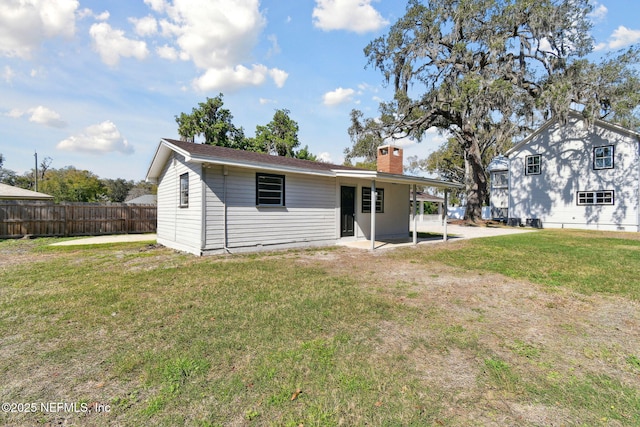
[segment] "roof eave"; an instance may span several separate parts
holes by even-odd
[[[347,170],[345,171],[336,171],[336,176],[339,177],[358,178],[363,179],[373,179],[382,182],[401,184],[413,184],[445,189],[460,189],[465,188],[463,184],[453,182],[449,182],[428,178],[386,173],[373,171],[364,170],[364,171]]]

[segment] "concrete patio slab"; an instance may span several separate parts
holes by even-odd
[[[101,244],[114,243],[131,242],[152,241],[156,241],[157,236],[154,232],[149,234],[131,234],[113,235],[97,236],[75,239],[51,244],[51,246],[63,246],[86,245]]]

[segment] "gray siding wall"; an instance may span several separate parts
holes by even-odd
[[[256,172],[272,173],[265,171],[232,167],[228,167],[226,179],[226,213],[227,249],[232,250],[249,250],[279,246],[283,247],[310,244],[330,244],[336,241],[335,213],[337,204],[336,199],[334,178],[290,173],[280,174],[285,176],[285,207],[256,207]],[[224,232],[224,206],[221,202],[224,198],[224,188],[223,167],[215,166],[205,169],[205,192],[207,196],[206,211],[206,250],[222,249]]]
[[[572,118],[567,126],[555,124],[539,134],[520,150],[510,155],[510,204],[509,218],[520,218],[523,222],[528,218],[541,219],[543,227],[557,227],[637,230],[638,224],[638,195],[640,178],[639,173],[638,142],[632,138],[602,127],[588,130],[581,121]],[[599,190],[615,190],[615,201],[613,206],[601,205],[577,206],[577,191],[595,191]],[[593,148],[614,144],[614,169],[593,170]],[[541,154],[541,175],[525,175],[525,157],[536,154]]]
[[[158,191],[158,224],[157,229],[158,241],[166,246],[196,254],[200,254],[201,245],[202,197],[202,185],[200,177],[201,167],[197,164],[186,164],[183,157],[174,153],[167,163],[159,180]],[[184,173],[189,173],[189,207],[179,207],[179,176]]]
[[[409,232],[410,204],[410,186],[408,185],[385,183],[376,183],[376,189],[384,189],[384,213],[376,213],[376,238],[407,237]],[[371,213],[362,213],[362,187],[371,188],[371,181],[357,180],[340,180],[337,192],[342,185],[356,187],[356,222],[355,239],[369,239],[371,232]],[[337,227],[340,226],[339,217]]]

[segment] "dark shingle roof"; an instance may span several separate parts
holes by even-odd
[[[293,158],[241,150],[205,144],[193,143],[185,141],[163,138],[167,142],[187,152],[192,156],[196,157],[226,160],[270,165],[320,171],[343,170],[353,170],[358,171],[363,169],[354,167]]]

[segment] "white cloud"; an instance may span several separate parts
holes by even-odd
[[[193,86],[200,91],[205,91],[226,89],[231,91],[246,86],[258,86],[264,83],[267,77],[270,76],[278,87],[282,87],[288,76],[286,72],[276,69],[269,70],[266,66],[259,64],[254,64],[250,69],[242,65],[238,65],[233,68],[229,67],[221,69],[209,69],[200,77],[194,80]]]
[[[25,113],[22,110],[16,109],[15,108],[4,114],[7,116],[13,118],[18,118],[22,117]]]
[[[133,148],[121,134],[113,122],[108,120],[101,123],[87,127],[84,131],[61,141],[57,144],[57,148],[61,150],[70,151],[85,152],[95,154],[100,154],[112,152],[120,152],[126,154],[130,154],[134,152]]]
[[[77,12],[77,17],[81,19],[83,19],[87,17],[93,17],[95,20],[100,21],[104,21],[108,20],[110,16],[110,12],[108,11],[103,11],[103,12],[99,14],[95,13],[92,9],[88,8],[85,8]]]
[[[51,127],[61,128],[66,127],[67,123],[62,120],[60,114],[52,110],[42,106],[38,106],[29,110],[30,116],[29,121]]]
[[[368,32],[377,30],[389,24],[374,7],[371,6],[371,0],[316,0],[316,6],[313,11],[313,22],[315,26],[325,31],[338,30],[346,30],[362,34]]]
[[[640,41],[640,30],[635,30],[629,29],[624,26],[619,26],[612,34],[609,39],[606,43],[600,43],[596,45],[595,50],[612,49],[618,49],[627,46],[631,45]]]
[[[147,16],[139,19],[137,18],[129,18],[129,21],[133,23],[135,27],[135,33],[142,37],[155,35],[158,31],[158,25],[156,19],[151,16]]]
[[[267,57],[270,57],[274,55],[277,55],[282,52],[278,43],[277,36],[272,34],[272,35],[267,36],[267,38],[271,43],[271,47],[268,51],[267,53]]]
[[[31,108],[25,111],[14,108],[4,115],[13,118],[19,118],[25,116],[29,116],[29,121],[50,127],[62,128],[67,126],[66,122],[62,120],[60,114],[44,106],[36,106],[38,107]]]
[[[318,154],[317,153],[316,157],[318,161],[326,163],[330,163],[334,162],[332,160],[331,154],[327,152],[322,152]]]
[[[16,75],[15,71],[9,66],[5,64],[4,70],[3,68],[2,78],[6,83],[11,84],[13,80],[13,79]]]
[[[276,68],[272,68],[274,69],[269,70],[269,74],[278,88],[282,88],[288,78],[288,73],[282,70]]]
[[[121,57],[134,57],[140,60],[146,58],[149,52],[144,41],[138,41],[126,38],[122,30],[114,29],[107,23],[92,24],[89,32],[94,41],[94,46],[104,63],[111,66],[117,65]]]
[[[329,106],[336,105],[351,101],[355,92],[353,89],[349,88],[345,89],[340,87],[335,90],[328,92],[323,95],[323,104]]]
[[[278,102],[275,100],[264,98],[259,98],[259,103],[262,105],[272,104],[276,104]]]
[[[45,39],[59,36],[70,37],[75,34],[75,13],[80,3],[76,0],[32,0],[28,1],[20,0],[6,0],[0,3],[0,55],[28,59]]]
[[[266,24],[266,20],[262,14],[259,0],[238,0],[231,2],[224,0],[145,0],[146,4],[156,12],[166,15],[158,21],[161,35],[167,38],[169,43],[158,49],[158,54],[163,58],[173,60],[177,58],[191,61],[204,73],[193,81],[194,87],[199,90],[223,90],[227,91],[247,86],[262,85],[269,76],[278,87],[283,86],[289,74],[279,69],[270,69],[261,64],[246,65],[253,57],[253,51]],[[274,36],[268,36],[272,46],[267,54],[276,54],[280,49]]]
[[[164,0],[144,0],[144,3],[148,5],[153,10],[157,12],[161,13],[166,9],[167,5],[166,1]]]
[[[603,20],[606,16],[608,12],[608,11],[607,7],[597,2],[593,2],[593,9],[592,11],[589,15],[591,19],[595,21],[599,21]]]
[[[167,9],[170,20],[170,29],[177,38],[176,43],[194,61],[195,65],[202,69],[223,68],[240,63],[250,55],[266,22],[259,9],[259,0],[243,0],[232,2],[225,0],[175,0],[172,6]]]
[[[164,45],[156,48],[156,51],[159,57],[169,60],[174,61],[178,59],[178,53],[175,48],[166,44]]]

